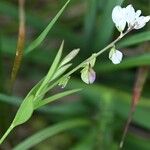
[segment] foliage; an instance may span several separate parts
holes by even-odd
[[[13,95],[9,95],[7,91],[7,84],[10,76],[9,71],[15,52],[18,22],[17,17],[18,16],[17,3],[2,0],[0,3],[0,17],[4,18],[1,29],[0,46],[0,105],[0,126],[3,127],[7,121],[7,127],[12,117],[6,121],[1,115],[6,114],[15,114],[14,109],[20,105],[15,117],[10,127],[4,136],[4,139],[14,127],[24,123],[30,119],[33,114],[33,118],[23,126],[19,127],[26,131],[26,126],[30,126],[32,130],[38,129],[37,133],[31,131],[30,135],[27,132],[24,141],[19,136],[17,127],[15,130],[16,138],[14,138],[14,132],[6,141],[15,149],[28,149],[35,146],[35,149],[63,149],[81,150],[103,149],[112,149],[116,150],[121,139],[123,128],[129,112],[133,85],[136,75],[136,70],[140,67],[149,66],[150,62],[149,46],[150,34],[148,25],[140,31],[136,31],[127,36],[117,43],[116,47],[124,53],[125,57],[121,63],[117,65],[111,64],[110,60],[103,54],[104,57],[97,58],[96,63],[92,66],[96,72],[97,78],[94,84],[88,86],[81,82],[80,78],[78,73],[71,72],[72,63],[69,62],[78,54],[79,50],[74,48],[81,47],[80,53],[73,64],[79,64],[85,57],[93,53],[92,49],[99,50],[109,43],[118,36],[111,18],[111,13],[114,6],[122,4],[122,5],[129,4],[129,1],[124,2],[121,0],[103,1],[105,0],[92,0],[82,1],[80,0],[72,1],[66,9],[69,1],[49,2],[43,1],[43,5],[39,2],[35,1],[31,2],[26,2],[26,6],[27,34],[25,52],[23,57],[24,61],[21,65],[20,73],[17,78],[19,85],[15,84]],[[133,118],[133,122],[130,126],[128,135],[125,142],[124,149],[139,149],[148,150],[150,146],[149,139],[145,136],[150,128],[150,123],[149,116],[150,112],[149,93],[149,75],[147,78],[142,95],[141,99],[138,105]],[[143,1],[139,0],[132,3],[147,14],[149,10],[147,5],[148,1]],[[24,96],[29,90],[25,87],[25,83],[21,83],[21,80],[29,83],[30,87],[32,87],[33,80],[38,82],[30,91],[24,99]],[[64,141],[70,141],[66,144],[64,143],[59,147],[59,136],[63,136]],[[63,38],[65,41],[65,48],[63,41],[57,54],[56,53],[58,45]],[[44,73],[51,63],[51,67],[45,77]],[[1,147],[6,149],[8,143],[4,142]],[[74,49],[69,55],[66,49]],[[68,69],[70,73],[66,76],[62,77]],[[64,97],[77,92],[79,93],[74,96]],[[51,102],[55,103],[48,106],[42,106]],[[75,73],[74,77],[69,80],[72,73]],[[62,97],[63,101],[54,102]],[[48,22],[50,12],[52,19]],[[9,106],[4,110],[3,105]],[[58,84],[65,88],[61,88],[57,86]],[[24,91],[19,93],[19,88]],[[46,144],[42,144],[48,139]],[[62,13],[65,14],[59,18]],[[60,10],[57,14],[56,10]],[[41,32],[45,27],[45,31]],[[13,144],[11,141],[12,136]]]

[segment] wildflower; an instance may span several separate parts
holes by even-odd
[[[125,28],[126,24],[126,18],[125,14],[126,12],[125,8],[121,8],[121,6],[118,6],[114,7],[114,8],[112,12],[112,19],[115,24],[116,28],[121,32],[123,32]]]
[[[96,78],[96,73],[95,72],[89,64],[88,63],[85,67],[85,69],[84,67],[82,71],[81,72],[81,78],[86,84],[90,84],[94,83],[94,82]]]
[[[125,8],[120,7],[122,6],[118,6],[114,7],[113,11],[112,12],[112,19],[115,24],[117,28],[120,32],[123,32],[126,26],[127,23],[128,25],[128,29],[139,29],[143,28],[146,24],[146,23],[150,21],[150,16],[140,16],[141,14],[141,10],[137,10],[136,12],[132,5],[129,5]]]
[[[132,5],[128,5],[126,8],[126,20],[128,24],[128,27],[131,28],[133,27],[135,29],[139,29],[143,28],[146,24],[148,21],[149,23],[150,17],[150,16],[140,16],[141,14],[141,10],[137,10],[136,12]]]
[[[115,64],[119,64],[122,60],[123,55],[120,51],[115,49],[115,47],[113,47],[110,51],[109,55],[109,59]]]

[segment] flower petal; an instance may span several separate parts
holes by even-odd
[[[142,16],[138,18],[137,19],[137,20],[135,24],[134,29],[139,29],[143,28],[146,24],[146,23],[150,21],[150,16],[145,16],[147,17]]]
[[[123,55],[120,51],[116,50],[115,49],[114,53],[113,53],[111,58],[110,58],[113,63],[115,64],[119,64],[121,62]]]
[[[125,28],[126,24],[125,15],[125,9],[120,7],[121,6],[118,6],[114,7],[114,8],[112,12],[112,19],[116,26],[119,31],[122,32]]]
[[[128,27],[132,27],[134,25],[136,16],[137,15],[139,15],[140,12],[138,11],[136,15],[136,13],[135,10],[132,5],[128,5],[125,9],[126,9],[126,20],[128,24]]]

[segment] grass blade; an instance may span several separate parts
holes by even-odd
[[[97,28],[97,32],[95,33],[97,33],[95,43],[96,41],[95,46],[95,48],[98,49],[103,48],[109,41],[112,35],[114,28],[114,24],[111,17],[112,11],[113,8],[117,5],[121,5],[123,1],[124,0],[107,0],[104,6],[103,7],[103,11],[102,15],[99,20]]]
[[[144,31],[146,32],[139,33],[126,37],[117,44],[117,46],[122,48],[125,47],[135,45],[146,41],[150,41],[150,31]]]
[[[66,7],[70,1],[71,0],[68,0],[62,8],[52,20],[40,35],[39,35],[37,39],[36,39],[29,45],[25,51],[26,55],[27,54],[32,51],[41,44],[42,41],[44,40],[48,33],[56,22]]]
[[[115,65],[110,62],[102,65],[103,64],[99,65],[96,66],[99,66],[95,69],[99,72],[105,72],[118,70],[130,68],[141,66],[148,65],[150,65],[150,53],[146,53],[148,54],[145,54],[137,56],[131,58],[127,58],[123,60],[120,64],[116,65]]]
[[[28,138],[24,141],[19,144],[14,148],[12,149],[15,150],[26,150],[31,148],[41,142],[48,138],[53,136],[57,134],[66,130],[78,127],[87,126],[88,126],[90,122],[88,120],[84,119],[72,119],[74,120],[65,121],[49,127],[40,131]]]
[[[80,91],[82,89],[73,89],[75,90],[71,90],[56,94],[50,97],[43,100],[39,101],[40,102],[36,104],[35,109],[36,109],[49,103],[61,98],[72,94]]]

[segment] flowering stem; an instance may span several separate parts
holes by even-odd
[[[124,33],[120,34],[118,38],[112,42],[107,46],[98,52],[94,55],[95,57],[95,58],[102,54],[104,52],[112,47],[120,40],[128,33],[133,29],[130,29],[128,30]],[[84,66],[85,64],[86,63],[90,61],[92,59],[94,59],[90,57],[88,58],[81,63],[72,70],[65,75],[66,77],[69,76],[80,68]]]
[[[62,79],[62,78],[66,77],[66,78],[72,74],[76,71],[81,68],[92,59],[94,58],[90,56],[90,57],[85,60],[82,62],[77,66],[73,69],[67,73],[62,77],[58,80],[48,87],[47,88],[43,93],[42,92],[40,96],[46,93],[47,92],[59,83]],[[104,52],[112,47],[120,40],[133,29],[131,28],[129,29],[125,32],[120,34],[119,37],[112,42],[107,46],[98,52],[96,54],[95,52],[95,56],[94,54],[95,58],[102,54]]]

